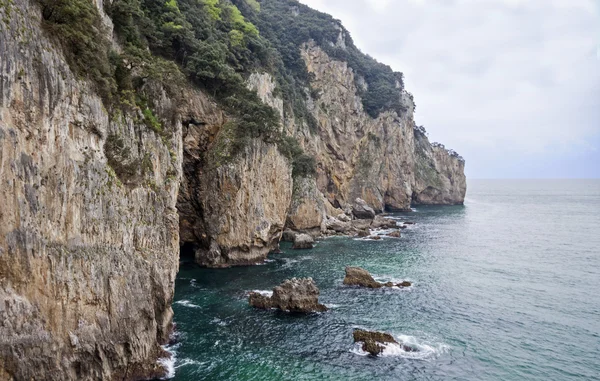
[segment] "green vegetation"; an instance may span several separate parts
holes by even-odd
[[[276,92],[284,99],[284,117],[295,116],[299,122],[303,122],[315,133],[319,125],[307,108],[307,97],[318,98],[318,91],[310,87],[310,76],[300,55],[300,46],[312,38],[333,58],[346,61],[365,82],[366,86],[358,86],[366,111],[373,117],[386,110],[404,112],[398,92],[403,86],[402,74],[393,72],[390,68],[361,53],[354,45],[348,33],[331,17],[291,0],[117,0],[105,3],[105,10],[112,20],[121,49],[118,53],[113,50],[99,13],[91,0],[36,0],[41,6],[45,27],[61,46],[74,72],[94,83],[108,110],[114,113],[135,112],[149,128],[166,138],[168,131],[164,131],[160,118],[155,115],[151,97],[145,95],[148,83],[159,83],[174,97],[186,78],[215,99],[232,118],[233,122],[227,128],[226,157],[232,157],[246,146],[251,138],[259,138],[277,144],[281,152],[292,161],[295,175],[311,175],[315,173],[314,159],[305,154],[293,137],[283,136],[280,130],[280,117],[275,110],[261,101],[256,93],[245,86],[249,73],[266,71],[274,75],[277,82]],[[345,47],[334,44],[341,32],[345,37]]]
[[[95,84],[98,94],[107,102],[111,102],[116,91],[116,83],[114,79],[114,70],[109,59],[110,42],[107,38],[108,34],[104,27],[100,16],[94,4],[88,0],[37,0],[41,6],[45,29],[52,35],[57,36],[56,40],[62,47],[68,62],[76,74],[89,79]]]
[[[365,110],[370,115],[375,118],[383,111],[392,110],[400,114],[407,111],[399,98],[399,90],[404,89],[403,74],[392,70],[389,66],[379,63],[371,57],[362,53],[354,44],[348,32],[342,28],[339,22],[328,15],[311,9],[295,0],[262,0],[261,5],[261,12],[248,17],[258,25],[261,34],[269,40],[280,54],[285,67],[283,75],[289,84],[308,87],[309,80],[305,65],[300,55],[300,46],[311,39],[315,41],[333,58],[344,61],[360,76],[364,79],[367,85],[366,89],[357,83]],[[335,44],[341,32],[345,38],[345,48]],[[238,0],[234,3],[244,2],[244,0]],[[292,12],[295,8],[299,12]]]

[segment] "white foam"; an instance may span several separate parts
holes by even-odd
[[[450,347],[448,345],[440,343],[430,343],[428,342],[409,335],[399,335],[394,338],[400,343],[398,344],[393,343],[381,344],[384,348],[379,357],[399,357],[418,360],[428,360],[436,357],[448,351]],[[349,351],[357,355],[366,356],[370,354],[362,349],[362,343],[354,343],[354,345]],[[414,350],[405,350],[406,347],[412,348]]]
[[[325,304],[326,307],[330,309],[333,309],[341,307],[339,306],[341,305],[333,304]]]
[[[189,365],[201,365],[202,363],[198,361],[186,358],[181,360],[180,360],[178,364],[173,368],[177,369]]]
[[[215,324],[219,326],[227,326],[228,324],[227,322],[223,320],[216,317],[210,321],[211,324]]]
[[[273,295],[273,291],[265,290],[255,290],[251,291],[262,295],[267,297],[271,297]]]
[[[174,303],[177,304],[185,306],[191,308],[201,308],[201,307],[197,305],[192,303],[191,301],[187,300],[181,300]]]
[[[164,350],[170,354],[170,357],[160,358],[157,362],[166,369],[167,373],[160,379],[166,380],[171,379],[175,377],[175,365],[177,352],[176,351],[180,344],[176,344],[171,346],[167,345],[162,346],[163,350]]]

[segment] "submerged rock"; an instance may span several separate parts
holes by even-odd
[[[400,238],[401,236],[401,235],[400,231],[396,231],[389,233],[388,236],[394,238]]]
[[[294,249],[312,249],[314,245],[314,240],[311,235],[305,234],[297,234],[294,238],[293,250]]]
[[[303,278],[301,279],[293,278],[290,280],[286,280],[280,285],[273,289],[273,295],[269,297],[257,292],[251,292],[249,296],[249,304],[257,308],[265,309],[276,308],[284,311],[308,313],[313,312],[322,312],[327,311],[327,307],[319,303],[318,298],[320,292],[312,278]]]
[[[373,208],[372,208],[363,200],[359,198],[357,198],[353,207],[353,212],[354,216],[358,219],[374,219],[376,214]]]
[[[342,284],[348,285],[352,285],[365,287],[372,288],[380,288],[384,285],[374,280],[374,279],[369,272],[359,267],[346,267],[345,272],[346,274]]]
[[[402,282],[397,284],[396,286],[402,288],[409,287],[413,284],[412,283],[408,281],[404,281]]]
[[[380,354],[385,348],[385,344],[393,343],[394,344],[399,344],[390,334],[379,332],[375,332],[358,329],[355,329],[353,333],[354,342],[363,342],[362,349],[367,352],[368,352],[372,355],[376,356]]]
[[[404,221],[403,224],[408,225],[413,225],[417,223],[410,221],[409,221]]]
[[[369,239],[376,240],[381,240],[382,238],[380,236],[376,235],[372,236],[370,236]]]

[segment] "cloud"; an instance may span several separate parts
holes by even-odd
[[[359,48],[405,74],[407,88],[414,94],[417,105],[417,123],[425,125],[432,140],[440,141],[462,153],[468,163],[482,158],[517,163],[524,160],[540,160],[552,156],[554,161],[557,155],[568,157],[585,152],[598,152],[598,139],[591,138],[600,134],[600,66],[598,45],[600,34],[600,1],[586,0],[354,0],[301,0],[306,4],[328,13],[341,20],[350,32]],[[478,166],[473,176],[488,177],[495,175]],[[600,164],[591,169],[591,175],[600,176]]]

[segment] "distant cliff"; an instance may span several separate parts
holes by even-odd
[[[165,372],[156,360],[165,355],[159,345],[167,342],[172,324],[171,304],[181,244],[192,248],[199,264],[216,267],[257,263],[276,247],[285,228],[327,233],[326,221],[351,210],[357,197],[377,211],[410,209],[411,204],[462,204],[466,192],[463,159],[440,145],[431,145],[422,129],[415,124],[413,97],[403,88],[402,75],[360,53],[337,21],[290,0],[104,0],[0,0],[0,379],[69,380],[117,379],[134,380],[154,377]]]

